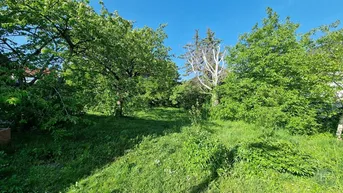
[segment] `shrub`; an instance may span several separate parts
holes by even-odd
[[[188,138],[183,144],[183,150],[182,150],[186,160],[185,165],[187,169],[191,171],[200,169],[205,170],[209,170],[214,174],[212,175],[217,175],[217,169],[221,169],[227,167],[227,161],[229,160],[228,155],[228,151],[225,146],[210,137],[211,135],[208,131],[196,130],[194,131],[188,132]]]
[[[173,105],[183,108],[188,110],[197,105],[196,102],[200,106],[201,106],[210,100],[210,95],[202,93],[201,91],[194,81],[191,80],[183,83],[174,87],[172,94],[170,97],[170,101],[171,100]]]
[[[292,133],[309,134],[317,132],[319,125],[316,119],[317,113],[316,106],[312,105],[310,101],[299,94],[299,91],[295,90],[288,90],[282,86],[270,85],[263,82],[252,82],[252,80],[246,79],[238,79],[233,75],[227,78],[226,83],[219,88],[223,97],[221,100],[221,104],[212,108],[211,113],[212,117],[227,120],[242,120],[269,128],[276,129],[281,128],[285,128]]]
[[[82,101],[78,98],[74,88],[64,84],[58,80],[53,76],[46,77],[32,86],[21,88],[10,86],[1,86],[0,103],[0,109],[5,113],[2,113],[0,119],[9,121],[14,123],[14,129],[28,130],[36,128],[46,130],[51,130],[59,127],[66,123],[75,123],[77,120],[77,114],[81,111],[83,107],[81,103]]]

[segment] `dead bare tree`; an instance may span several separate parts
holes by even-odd
[[[218,94],[214,88],[218,86],[225,76],[226,72],[226,63],[225,65],[226,50],[221,51],[220,41],[214,38],[214,33],[209,29],[207,32],[207,37],[200,40],[197,30],[195,37],[195,43],[186,45],[185,47],[187,51],[183,56],[186,61],[187,74],[192,74],[196,77],[200,84],[201,88],[204,92],[212,95],[212,105],[215,106],[219,104],[219,98]]]

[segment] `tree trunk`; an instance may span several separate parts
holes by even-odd
[[[117,117],[123,117],[123,100],[122,99],[118,99],[117,102],[116,110],[115,115]]]
[[[343,115],[341,115],[340,118],[338,125],[336,134],[337,138],[337,139],[342,140],[342,136],[343,126]]]
[[[212,106],[217,106],[219,103],[219,96],[217,92],[215,90],[212,94],[211,98]]]

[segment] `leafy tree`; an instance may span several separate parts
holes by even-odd
[[[88,19],[93,16],[95,12],[87,5],[87,1],[79,1],[73,0],[61,1],[49,0],[45,1],[23,0],[5,0],[0,2],[0,37],[1,81],[0,107],[3,112],[0,119],[10,120],[14,120],[15,124],[20,125],[24,128],[33,127],[38,127],[48,129],[60,122],[71,121],[75,121],[72,115],[80,109],[76,100],[73,95],[73,88],[66,86],[60,73],[63,66],[69,59],[84,49],[84,43],[92,39],[76,35],[87,29]]]
[[[196,32],[194,39],[194,43],[188,44],[184,48],[188,51],[181,57],[186,59],[186,67],[188,75],[193,73],[199,82],[200,87],[203,91],[212,95],[212,105],[215,106],[219,104],[219,97],[217,92],[215,89],[221,82],[225,76],[226,68],[224,61],[225,56],[227,52],[221,52],[220,41],[215,37],[214,33],[208,28],[206,38],[202,39],[199,36],[198,29]]]
[[[250,33],[247,33],[241,36],[237,45],[229,49],[230,54],[227,60],[231,67],[233,73],[225,80],[225,84],[220,87],[219,91],[223,96],[221,105],[212,112],[217,116],[226,119],[241,119],[263,125],[267,127],[280,128],[285,128],[294,133],[304,133],[308,134],[316,132],[323,125],[322,118],[334,115],[335,111],[332,107],[335,101],[335,97],[336,88],[331,86],[333,76],[339,69],[333,65],[327,65],[331,61],[330,57],[325,57],[328,52],[322,45],[323,52],[318,50],[321,40],[316,40],[311,37],[312,32],[302,35],[296,33],[299,25],[291,22],[288,17],[284,22],[279,21],[279,16],[269,8],[267,10],[268,17],[263,20],[263,24],[260,26],[256,24]]]
[[[107,107],[114,109],[107,111],[118,116],[123,116],[124,110],[137,103],[143,103],[143,100],[152,100],[154,95],[159,95],[161,91],[165,91],[174,84],[177,77],[177,73],[175,64],[171,62],[168,53],[169,49],[162,44],[166,36],[163,30],[163,25],[156,30],[147,27],[141,28],[133,28],[133,24],[119,16],[118,13],[110,13],[103,7],[100,15],[94,18],[93,24],[88,31],[88,36],[96,37],[94,41],[90,42],[86,51],[76,59],[75,57],[68,67],[73,72],[72,77],[76,78],[84,84],[88,85],[88,91],[96,95],[100,94],[98,88],[94,88],[94,81],[98,85],[102,84],[102,90],[107,92],[111,98],[115,98],[116,104],[107,103]],[[86,82],[81,79],[94,79]]]
[[[140,93],[135,99],[136,103],[135,104],[143,102],[150,107],[157,106],[172,106],[171,102],[169,99],[172,94],[174,88],[177,84],[179,77],[175,63],[171,62],[167,65],[166,65],[164,70],[159,71],[158,74],[148,78],[143,78],[141,82],[140,82],[138,86],[140,89]]]
[[[341,109],[343,105],[342,104],[343,76],[342,72],[343,52],[343,29],[337,29],[340,22],[338,21],[330,25],[322,26],[319,28],[312,30],[307,36],[314,34],[318,31],[324,35],[320,36],[316,41],[310,41],[308,48],[311,50],[311,56],[316,58],[322,62],[322,66],[321,70],[317,75],[323,79],[322,81],[328,82],[336,94],[333,98],[334,102],[333,108],[331,106],[331,111],[340,116],[336,134],[338,139],[341,139],[342,132],[343,128],[342,124],[343,122],[343,118]],[[328,123],[332,123],[336,127],[337,123],[335,119]],[[326,122],[331,121],[326,118]],[[333,118],[337,118],[337,116],[333,116]],[[327,112],[327,110],[323,112]],[[320,116],[325,117],[326,116]]]
[[[88,40],[73,36],[79,34],[86,28],[87,20],[93,14],[91,9],[86,5],[86,1],[81,2],[72,0],[64,1],[63,2],[50,0],[50,1],[17,0],[13,1],[2,1],[1,20],[1,45],[4,54],[11,62],[11,69],[18,69],[14,75],[18,80],[19,86],[30,85],[34,84],[36,80],[40,79],[45,69],[53,67],[57,68],[61,66],[66,54],[73,54],[81,48],[81,44]],[[41,69],[35,75],[31,81],[26,81],[24,72],[26,68],[30,70]]]
[[[1,2],[1,20],[0,41],[1,51],[0,56],[2,65],[0,71],[3,76],[1,84],[1,108],[6,111],[7,116],[1,119],[7,119],[14,114],[24,114],[26,118],[21,118],[18,122],[28,122],[32,117],[32,122],[48,122],[52,119],[50,126],[75,114],[74,110],[80,111],[85,101],[93,101],[87,106],[95,106],[94,98],[98,104],[117,108],[108,112],[123,115],[123,106],[128,107],[142,102],[164,100],[168,98],[165,94],[169,88],[175,84],[177,75],[175,64],[171,62],[168,53],[169,49],[162,44],[167,35],[163,31],[164,25],[156,30],[147,27],[139,29],[134,29],[132,23],[122,18],[116,13],[110,13],[104,7],[99,15],[88,5],[88,1],[79,1],[75,0],[59,1],[52,0],[40,1],[7,0]],[[32,116],[31,114],[43,116]]]

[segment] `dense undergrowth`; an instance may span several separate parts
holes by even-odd
[[[343,164],[343,144],[327,133],[310,136],[291,135],[283,130],[271,131],[243,122],[230,122],[218,121],[203,123],[197,126],[191,126],[185,113],[177,109],[165,109],[159,108],[144,112],[136,113],[136,117],[126,118],[116,118],[97,115],[86,115],[91,124],[71,128],[72,134],[59,138],[50,138],[43,134],[30,136],[19,133],[14,133],[14,140],[11,145],[1,150],[0,177],[1,192],[139,192],[343,192],[343,176],[342,172]]]

